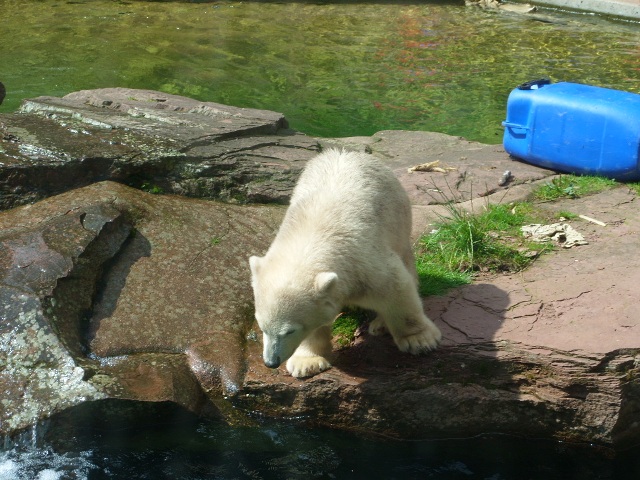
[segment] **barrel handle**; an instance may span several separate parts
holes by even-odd
[[[530,130],[530,127],[514,123],[506,121],[503,121],[501,125],[507,128],[516,129]]]

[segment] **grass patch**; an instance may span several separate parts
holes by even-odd
[[[421,296],[441,295],[450,289],[471,283],[472,275],[468,272],[454,271],[440,264],[429,255],[421,255],[416,258],[416,265],[419,281],[419,292]]]
[[[514,205],[490,205],[482,214],[471,214],[449,203],[449,216],[442,218],[432,233],[423,236],[418,243],[416,255],[416,265],[420,282],[420,293],[424,295],[442,294],[450,288],[470,283],[474,272],[483,271],[519,271],[529,265],[538,254],[551,247],[547,245],[534,244],[523,240],[519,229],[523,224],[540,222],[535,213],[535,208],[532,204],[522,203]]]
[[[580,217],[578,215],[568,211],[562,210],[563,211],[559,211],[556,213],[556,217],[560,219],[563,218],[567,220],[574,220]]]
[[[616,181],[602,177],[591,176],[561,175],[554,178],[548,183],[540,187],[534,194],[535,200],[549,201],[561,198],[577,198],[581,196],[593,194],[612,188],[616,185]]]
[[[628,183],[627,185],[631,191],[635,193],[635,195],[640,196],[640,182],[636,182],[632,183]]]
[[[370,315],[366,310],[355,308],[347,308],[334,322],[332,326],[332,331],[333,339],[339,347],[344,347],[350,345],[355,339],[356,332],[359,326],[367,320],[369,319]]]
[[[163,194],[164,190],[160,187],[154,184],[148,183],[150,182],[146,182],[141,185],[140,189],[148,193],[155,194]]]

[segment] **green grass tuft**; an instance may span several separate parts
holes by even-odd
[[[635,193],[635,195],[640,196],[640,182],[636,182],[632,183],[628,183],[627,185],[631,191]]]
[[[472,277],[470,273],[466,272],[454,271],[434,261],[427,255],[422,255],[416,259],[416,264],[419,281],[419,292],[421,296],[440,295],[446,293],[449,289],[464,285],[471,283]]]
[[[554,200],[560,198],[577,198],[581,196],[593,194],[612,188],[616,185],[616,181],[602,177],[594,176],[561,175],[552,179],[551,182],[544,185],[534,192],[534,198],[538,200],[547,201]]]
[[[369,313],[368,311],[356,308],[347,308],[334,322],[332,326],[332,334],[335,342],[341,347],[347,346],[354,341],[356,332],[359,326],[369,318]]]
[[[579,216],[578,215],[568,211],[562,210],[563,211],[558,211],[556,215],[557,218],[563,218],[567,220],[573,220],[578,218]]]
[[[529,265],[537,254],[550,247],[523,241],[519,229],[523,224],[539,222],[534,213],[536,207],[527,203],[512,205],[490,205],[482,214],[471,214],[452,204],[448,204],[449,216],[442,218],[432,233],[423,236],[418,243],[416,255],[416,265],[420,282],[420,294],[425,295],[442,294],[450,288],[470,283],[474,272],[481,271],[519,271]]]
[[[160,187],[154,184],[148,183],[150,182],[146,182],[142,184],[140,188],[144,191],[148,193],[155,194],[163,194],[164,190]]]

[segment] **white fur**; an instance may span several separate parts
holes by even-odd
[[[377,334],[388,330],[400,350],[416,354],[436,348],[441,336],[440,330],[425,316],[417,290],[417,278],[410,240],[411,226],[411,209],[408,197],[392,171],[370,155],[331,149],[320,154],[309,162],[295,187],[290,204],[278,233],[265,256],[250,258],[257,321],[263,333],[265,365],[275,367],[286,361],[287,370],[295,377],[311,376],[330,367],[331,338],[330,325],[345,305],[358,306],[376,311],[379,317],[371,323],[370,333]]]

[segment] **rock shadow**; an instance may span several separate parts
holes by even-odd
[[[90,345],[96,334],[103,319],[108,318],[114,313],[132,267],[142,258],[151,256],[152,247],[148,239],[137,230],[133,229],[121,249],[104,267],[104,271],[101,280],[98,284],[92,312],[87,328],[86,341],[87,350],[91,351]]]

